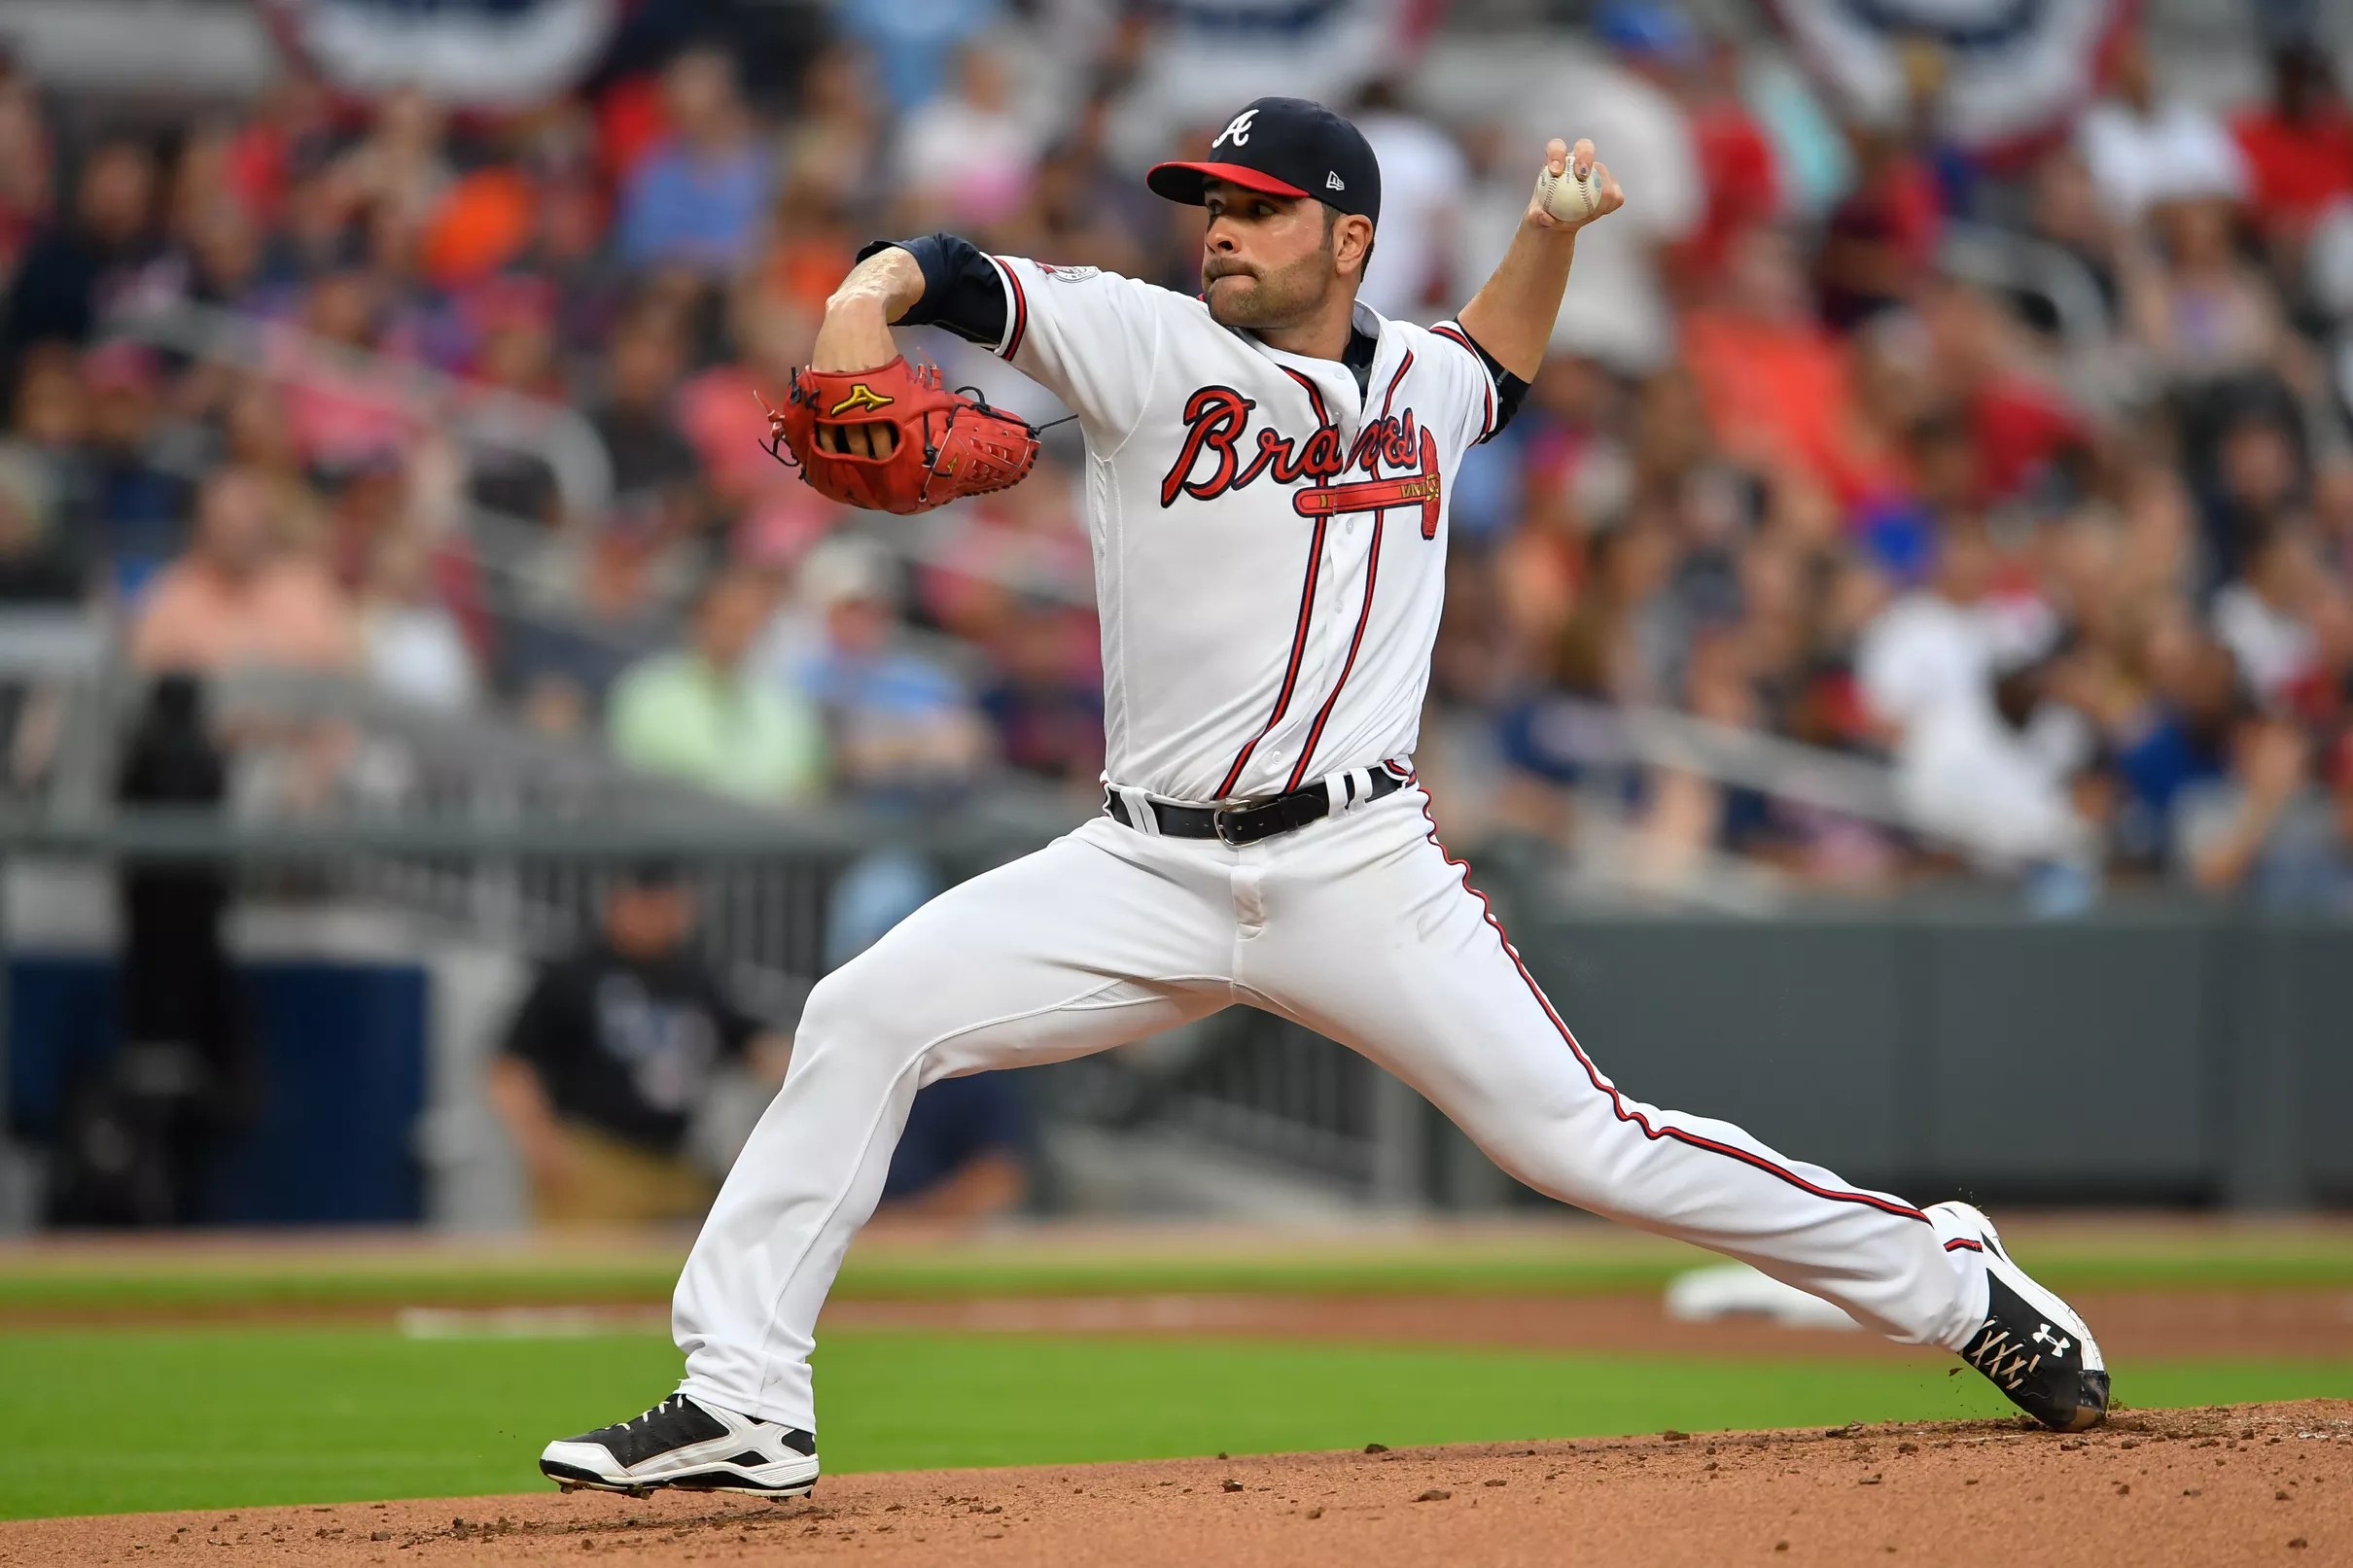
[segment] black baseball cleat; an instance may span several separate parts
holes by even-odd
[[[1964,1237],[1980,1240],[1987,1273],[1988,1303],[1985,1322],[1959,1354],[2035,1419],[2056,1431],[2081,1431],[2099,1424],[2107,1416],[2111,1378],[2087,1324],[2065,1302],[2027,1275],[2008,1255],[1991,1221],[1972,1205],[1955,1202],[1932,1206],[1962,1223]]]
[[[547,1445],[540,1460],[542,1472],[567,1491],[581,1487],[642,1495],[662,1487],[777,1497],[810,1495],[821,1470],[813,1433],[700,1404],[676,1393],[633,1419]]]

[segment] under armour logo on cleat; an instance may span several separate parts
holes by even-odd
[[[1327,172],[1326,189],[1333,191],[1345,191],[1345,184],[1335,172]]]
[[[2074,1342],[2064,1334],[2054,1334],[2050,1324],[2044,1323],[2039,1326],[2038,1331],[2032,1338],[2035,1342],[2047,1345],[2053,1356],[2063,1356]]]

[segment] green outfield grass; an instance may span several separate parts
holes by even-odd
[[[839,1299],[1181,1293],[1547,1295],[1658,1290],[1682,1270],[1716,1260],[1698,1250],[1622,1231],[1595,1230],[1480,1239],[1352,1240],[1288,1250],[1185,1246],[1081,1250],[1048,1241],[919,1248],[860,1246],[850,1258],[834,1294]],[[183,1252],[0,1255],[0,1313],[139,1309],[160,1312],[269,1307],[634,1302],[667,1299],[684,1244],[589,1256],[574,1253],[410,1251],[208,1255]],[[2264,1289],[2353,1286],[2353,1230],[2261,1229],[2160,1233],[2068,1228],[2048,1237],[2022,1226],[2007,1238],[2057,1289]]]
[[[1693,1431],[2001,1414],[2007,1407],[1976,1376],[1947,1376],[1949,1362],[1723,1361],[1282,1343],[845,1332],[829,1336],[818,1361],[825,1461],[832,1472],[1114,1459],[1646,1432],[1671,1426]],[[532,1461],[542,1442],[628,1414],[658,1397],[676,1379],[677,1352],[657,1335],[614,1335],[563,1340],[411,1340],[381,1330],[230,1328],[178,1331],[31,1331],[0,1337],[0,1421],[43,1436],[0,1468],[0,1517],[508,1492],[541,1485]],[[2131,1367],[2119,1376],[2120,1397],[2148,1407],[2353,1394],[2353,1360],[2338,1362],[2186,1362]]]

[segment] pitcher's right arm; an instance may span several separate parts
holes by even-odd
[[[1028,259],[992,256],[954,234],[937,234],[869,245],[829,299],[812,360],[820,370],[858,370],[886,363],[897,354],[888,331],[891,325],[935,325],[992,350],[1045,386],[1081,419],[1099,452],[1114,451],[1149,403],[1159,355],[1163,310],[1183,304],[1176,295],[1090,267],[1051,266]]]

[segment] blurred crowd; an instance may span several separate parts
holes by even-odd
[[[2282,31],[2263,96],[2220,108],[2171,91],[2132,29],[2116,27],[2073,119],[1993,146],[1954,135],[1936,51],[1904,49],[1896,107],[1862,114],[1777,51],[1712,35],[1668,0],[1614,0],[1571,37],[1577,91],[1463,104],[1410,62],[1419,8],[1329,7],[1388,19],[1341,80],[1299,84],[1346,104],[1382,157],[1386,213],[1369,303],[1433,321],[1475,291],[1527,198],[1547,104],[1573,103],[1630,191],[1628,212],[1588,237],[1555,348],[1520,417],[1460,474],[1424,768],[1474,790],[1489,820],[1569,842],[1606,817],[1639,877],[1669,886],[1736,860],[1796,883],[1871,890],[1959,868],[2018,880],[2052,909],[2140,880],[2300,910],[2353,910],[2353,458],[2338,362],[2353,314],[2353,114],[2322,48]],[[207,672],[253,660],[359,674],[403,700],[603,738],[622,759],[752,800],[942,800],[1010,774],[1090,788],[1104,747],[1089,551],[1071,447],[1056,445],[1024,486],[908,525],[835,511],[763,452],[760,402],[805,355],[825,297],[867,237],[952,228],[995,249],[1197,289],[1200,214],[1146,195],[1141,164],[1203,145],[1255,83],[1154,9],[971,6],[843,7],[791,52],[692,36],[615,51],[583,84],[529,108],[457,112],[414,87],[357,96],[292,66],[259,101],[125,130],[69,115],[23,68],[0,68],[0,601],[108,606],[142,665]],[[1595,714],[1654,708],[1889,767],[1892,813],[1596,757]],[[1038,420],[1045,399],[982,366],[966,376]],[[609,460],[610,489],[565,457],[580,417]],[[167,318],[218,334],[224,351],[107,324]]]

